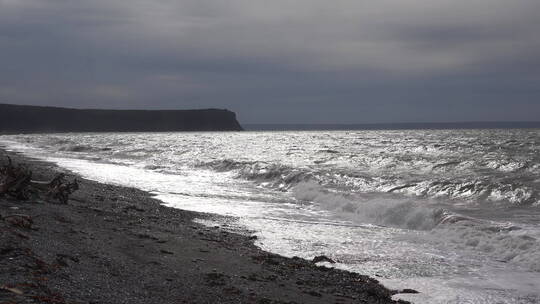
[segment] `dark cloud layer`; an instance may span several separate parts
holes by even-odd
[[[70,0],[0,0],[0,102],[85,108],[196,108],[205,107],[228,108],[237,112],[243,123],[347,123],[497,120],[538,120],[540,113],[540,2],[536,0],[462,0],[358,1],[286,0],[264,1],[242,0],[218,1],[184,0],[179,1],[111,0],[74,1]]]

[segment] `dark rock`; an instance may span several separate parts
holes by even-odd
[[[403,289],[397,293],[404,294],[416,294],[420,293],[420,292],[413,289]]]
[[[242,294],[242,291],[238,288],[234,286],[230,286],[223,289],[224,292],[228,294],[238,295]]]
[[[145,209],[132,205],[126,207],[125,206],[124,211],[128,211],[133,210],[139,212],[144,212],[145,210]]]
[[[213,286],[221,286],[226,285],[225,279],[226,277],[227,276],[222,273],[216,272],[210,272],[212,273],[207,273],[205,277],[208,284],[208,285]]]
[[[315,263],[324,262],[328,262],[333,264],[336,263],[335,261],[323,255],[319,256],[317,256],[313,258],[312,262]]]

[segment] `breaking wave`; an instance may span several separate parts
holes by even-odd
[[[485,254],[500,262],[511,263],[527,268],[528,270],[540,272],[540,243],[536,236],[529,233],[526,229],[507,223],[493,222],[459,214],[440,207],[408,199],[401,199],[393,197],[363,197],[356,195],[339,193],[326,190],[317,184],[308,182],[299,184],[293,188],[294,197],[298,200],[315,204],[319,208],[330,211],[343,219],[356,223],[369,223],[381,226],[424,231],[428,234],[422,234],[422,242],[427,238],[434,243],[438,243],[443,247],[451,246],[458,250],[472,251],[478,254]]]
[[[445,211],[438,209],[430,209],[417,204],[411,200],[402,200],[382,197],[374,198],[363,198],[350,194],[346,194],[333,192],[323,189],[320,185],[309,182],[296,185],[293,189],[293,193],[295,198],[300,201],[310,202],[316,204],[319,208],[331,211],[341,217],[356,223],[370,223],[385,226],[418,230],[429,230],[434,228],[438,222],[438,217],[442,215]]]

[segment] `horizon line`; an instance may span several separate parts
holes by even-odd
[[[432,121],[428,122],[387,122],[357,123],[243,123],[246,125],[368,125],[391,124],[456,124],[477,123],[540,123],[540,120],[536,121],[528,120],[520,121],[516,120],[508,121],[500,121],[496,120],[490,121],[476,121],[448,121],[436,122]]]
[[[301,131],[346,130],[395,130],[418,129],[508,129],[536,129],[540,128],[540,121],[468,121],[466,122],[403,122],[381,123],[324,123],[320,124],[312,123],[289,123],[257,124],[241,123],[245,130],[250,131]]]

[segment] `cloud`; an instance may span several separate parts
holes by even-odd
[[[7,102],[50,104],[80,107],[141,107],[146,108],[227,107],[237,111],[247,122],[324,122],[361,122],[367,120],[457,120],[464,118],[459,112],[444,115],[447,104],[459,104],[463,114],[466,109],[465,101],[480,103],[494,115],[485,115],[481,107],[474,107],[469,119],[505,119],[504,113],[517,119],[530,119],[531,112],[539,114],[539,107],[530,103],[539,88],[540,37],[535,31],[540,25],[540,2],[533,0],[494,0],[324,1],[320,0],[272,1],[233,0],[131,1],[107,0],[80,1],[60,0],[0,0],[0,87],[0,100]],[[286,107],[287,114],[267,110]],[[306,114],[306,103],[317,112]],[[518,106],[508,113],[509,101]],[[331,117],[319,113],[335,113]],[[388,115],[394,109],[400,113]]]

